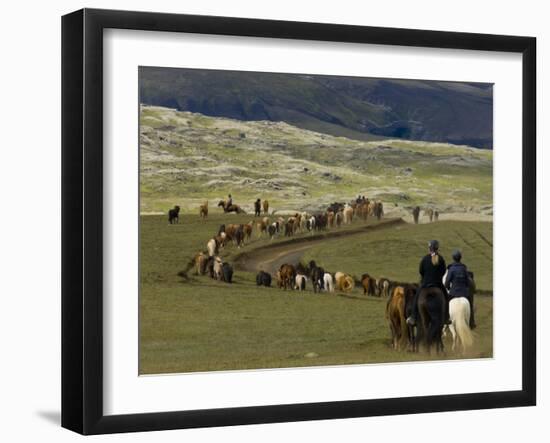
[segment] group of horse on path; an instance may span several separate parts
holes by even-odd
[[[429,351],[434,346],[437,352],[443,351],[443,330],[450,329],[453,341],[453,351],[459,344],[463,352],[472,346],[473,337],[467,322],[469,318],[470,308],[468,300],[464,299],[451,300],[449,308],[451,323],[448,327],[444,323],[445,296],[439,287],[421,289],[418,300],[418,309],[420,320],[416,326],[407,325],[406,318],[410,315],[414,296],[418,288],[418,284],[412,283],[393,282],[386,278],[375,278],[366,273],[358,280],[352,275],[339,271],[333,274],[326,271],[312,260],[307,265],[283,263],[273,276],[262,269],[256,276],[256,285],[270,287],[274,279],[279,289],[305,291],[309,281],[314,293],[331,292],[351,293],[356,286],[362,287],[364,295],[383,297],[388,297],[385,316],[390,327],[393,349],[417,351],[422,343]],[[219,251],[232,242],[239,248],[251,237],[255,226],[259,237],[265,234],[272,239],[279,234],[290,236],[298,232],[310,232],[340,226],[351,222],[356,217],[366,220],[370,214],[378,218],[383,217],[383,206],[381,202],[360,197],[351,203],[333,203],[324,211],[313,215],[305,212],[298,212],[288,218],[278,217],[273,221],[266,216],[259,220],[243,224],[224,224],[220,226],[217,233],[207,242],[206,251],[199,251],[189,263],[187,270],[194,266],[196,275],[208,275],[212,278],[228,283],[233,281],[233,267],[219,257]],[[169,214],[170,223],[178,220],[179,208],[177,205]],[[200,207],[200,217],[208,217],[208,201]],[[438,217],[437,211],[425,210],[431,221],[434,216]],[[421,209],[417,206],[413,213],[416,223]],[[264,213],[268,213],[269,203],[265,199],[263,205]],[[233,205],[237,214],[241,210],[237,205]],[[258,198],[255,209],[258,216]]]
[[[384,213],[382,201],[370,200],[364,196],[359,196],[358,198],[348,203],[333,203],[323,212],[331,227],[335,223],[339,226],[343,223],[351,222],[353,217],[359,217],[366,221],[369,216],[373,216],[380,220]],[[217,207],[219,207],[226,213],[247,214],[247,212],[240,206],[229,200],[219,200]],[[262,201],[259,197],[253,204],[254,208],[254,217],[260,217],[263,212],[264,217],[269,215],[270,203],[266,198]],[[169,224],[178,224],[181,207],[177,205],[168,211],[168,220]],[[207,219],[209,211],[209,202],[207,200],[199,206],[199,216]],[[316,216],[323,214],[321,210]],[[307,214],[305,211],[298,214]]]
[[[438,210],[434,210],[433,208],[426,208],[428,209],[424,209],[424,215],[429,218],[429,222],[431,223],[439,220],[439,216],[440,214]],[[421,210],[420,206],[415,206],[412,210],[413,219],[415,224],[419,223],[420,214]]]
[[[212,256],[216,255],[228,245],[233,244],[239,248],[243,247],[246,241],[251,240],[254,228],[256,229],[258,239],[265,235],[271,240],[280,235],[288,237],[301,233],[320,231],[352,223],[355,217],[359,217],[366,221],[369,215],[376,216],[379,221],[383,214],[383,204],[379,201],[370,201],[364,197],[350,203],[331,203],[326,210],[312,214],[304,211],[295,213],[287,218],[280,216],[272,218],[265,216],[260,219],[254,219],[247,223],[234,223],[222,224],[215,235],[207,241],[205,254]],[[207,217],[208,212],[208,201],[200,207],[201,216]],[[264,200],[262,206],[265,213],[269,211],[269,202]],[[256,216],[260,211],[260,198],[256,202]],[[178,214],[180,208],[176,206]]]

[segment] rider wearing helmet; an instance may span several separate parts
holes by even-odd
[[[443,285],[442,279],[446,271],[446,266],[444,258],[439,253],[439,242],[436,240],[430,240],[428,244],[428,249],[429,253],[421,259],[419,266],[419,272],[421,276],[421,283],[414,297],[412,307],[412,313],[407,319],[407,323],[410,325],[415,325],[418,319],[418,299],[421,289],[429,287],[440,287],[445,298],[445,322],[448,322],[448,303],[446,291]]]
[[[452,255],[453,260],[454,262],[448,267],[447,274],[445,281],[445,287],[450,290],[449,295],[450,299],[457,297],[463,297],[467,298],[470,304],[470,328],[474,329],[476,325],[475,324],[473,302],[473,294],[470,290],[471,280],[466,266],[462,262],[461,264],[462,255],[460,250],[455,250]]]

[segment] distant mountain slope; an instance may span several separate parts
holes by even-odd
[[[374,140],[388,137],[462,144],[492,149],[492,85],[488,84],[384,79],[229,71],[140,67],[140,103],[168,107],[180,110],[247,121],[283,121],[298,127],[328,134],[363,140]]]
[[[398,140],[387,140],[366,142],[331,136],[301,129],[283,122],[276,123],[267,121],[248,122],[177,111],[159,107],[142,106],[140,113],[140,212],[164,211],[178,203],[185,212],[196,212],[199,204],[208,199],[213,206],[231,192],[235,202],[250,211],[256,198],[268,199],[275,210],[303,208],[315,211],[334,201],[348,201],[359,194],[382,199],[388,211],[406,211],[414,205],[430,206],[447,214],[451,212],[466,212],[490,215],[492,211],[492,151],[447,144]]]

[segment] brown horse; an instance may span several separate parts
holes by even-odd
[[[253,227],[254,222],[252,221],[251,220],[248,224],[244,224],[243,226],[246,239],[248,240],[251,238]]]
[[[204,204],[200,205],[200,207],[199,214],[201,218],[207,218],[208,214],[208,199]]]
[[[235,235],[240,225],[238,224],[229,224],[223,228],[226,235],[226,241],[231,241],[235,240]]]
[[[429,287],[420,289],[418,300],[418,309],[420,320],[418,324],[418,343],[424,345],[429,353],[430,352],[434,344],[437,352],[443,351],[442,330],[444,325],[445,305],[445,297],[442,291],[439,287]]]
[[[204,275],[206,272],[206,266],[208,259],[208,253],[201,251],[191,257],[186,266],[183,270],[178,273],[178,275],[187,280],[188,276],[187,274],[191,269],[195,269],[195,275]]]
[[[279,281],[279,286],[285,289],[293,289],[296,275],[296,271],[294,266],[289,264],[282,264],[277,274]]]
[[[369,205],[370,203],[368,199],[367,199],[359,205],[358,210],[358,215],[365,221],[367,221],[369,213]]]
[[[434,212],[435,211],[431,208],[430,208],[426,210],[425,209],[425,214],[429,219],[430,222],[433,222]]]
[[[376,202],[374,207],[373,210],[373,214],[379,221],[384,214],[382,202]]]
[[[376,280],[368,274],[363,274],[361,277],[361,284],[363,287],[364,291],[363,295],[367,295],[372,296],[376,295]]]
[[[403,349],[407,346],[414,352],[416,349],[416,345],[414,332],[414,328],[406,324],[407,313],[412,303],[416,289],[414,285],[410,284],[397,284],[392,287],[391,295],[386,306],[386,319],[388,320],[392,337],[392,345],[394,349],[399,350]]]

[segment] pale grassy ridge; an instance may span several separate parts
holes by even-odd
[[[315,209],[324,207],[329,201],[344,201],[360,194],[381,198],[388,210],[405,211],[416,204],[433,207],[443,212],[463,212],[492,214],[492,151],[448,144],[391,140],[367,142],[332,136],[297,128],[286,123],[262,121],[246,122],[177,111],[166,108],[142,106],[140,117],[140,171],[141,213],[164,211],[178,203],[185,212],[197,212],[199,204],[208,199],[211,204],[231,193],[237,203],[250,210],[256,198],[269,199],[272,209]]]

